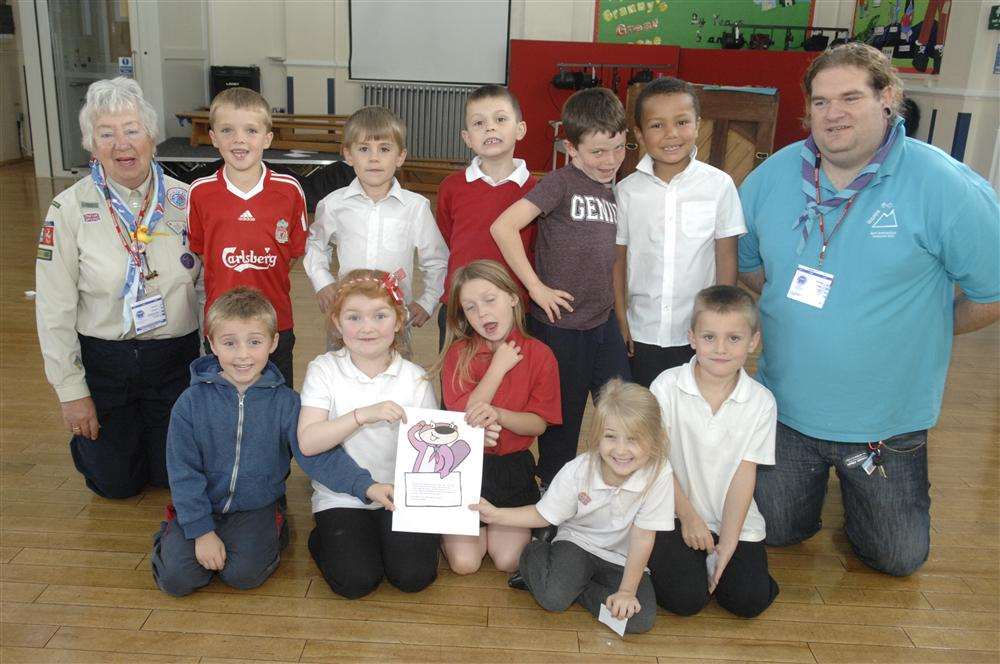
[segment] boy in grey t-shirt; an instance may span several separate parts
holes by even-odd
[[[617,208],[611,186],[625,155],[625,111],[617,97],[607,88],[595,88],[577,92],[563,105],[562,118],[570,164],[547,175],[524,198],[510,206],[492,225],[491,232],[508,264],[527,289],[532,301],[529,323],[530,332],[551,347],[559,363],[563,424],[548,428],[539,439],[538,475],[544,488],[566,462],[575,457],[584,409],[589,393],[595,396],[606,381],[614,377],[631,378],[626,351],[613,311],[614,295],[612,280],[615,251]],[[518,232],[537,218],[538,224],[534,268],[528,261]]]

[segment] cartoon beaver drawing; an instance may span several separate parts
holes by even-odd
[[[409,443],[419,453],[413,467],[413,472],[435,472],[445,479],[470,454],[471,449],[468,443],[460,438],[456,427],[450,423],[431,423],[420,421],[409,429],[407,434]]]

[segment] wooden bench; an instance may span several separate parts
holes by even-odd
[[[303,115],[273,114],[272,119],[272,130],[274,135],[270,149],[287,150],[297,150],[341,153],[347,116],[335,115]],[[191,145],[211,145],[209,115],[208,111],[195,111],[187,113],[179,113],[175,116],[181,121],[188,121],[192,124]]]

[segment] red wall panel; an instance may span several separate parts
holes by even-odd
[[[510,88],[520,101],[529,132],[518,146],[517,156],[526,159],[529,169],[545,171],[550,170],[553,132],[548,122],[559,118],[562,105],[572,92],[553,88],[550,82],[558,70],[557,63],[645,64],[658,72],[674,75],[694,83],[775,87],[780,91],[779,112],[775,137],[775,150],[806,136],[800,122],[804,105],[800,84],[804,72],[817,53],[800,52],[705,49],[682,49],[678,47],[524,40],[510,40]],[[630,71],[622,70],[617,91],[624,100],[624,90]],[[603,83],[610,87],[610,74]]]

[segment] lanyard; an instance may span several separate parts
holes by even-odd
[[[825,232],[825,219],[822,212],[817,211],[819,229],[821,234],[822,240],[821,248],[819,254],[819,267],[822,267],[825,257],[827,249],[835,234],[842,224],[848,214],[857,194],[854,194],[847,202],[841,215],[828,237]],[[820,163],[819,157],[817,156],[816,168],[814,170],[814,181],[816,192],[816,202],[817,206],[821,206],[821,193],[819,181]]]
[[[105,190],[105,200],[117,235],[123,247],[126,251],[142,279],[150,280],[158,276],[158,272],[149,270],[148,274],[143,274],[142,263],[146,263],[147,271],[149,267],[148,259],[145,255],[145,245],[137,240],[133,242],[127,239],[121,228],[124,224],[115,212],[111,203],[111,194],[106,185]],[[136,219],[137,232],[141,224],[151,201],[152,183],[145,195],[142,205]]]

